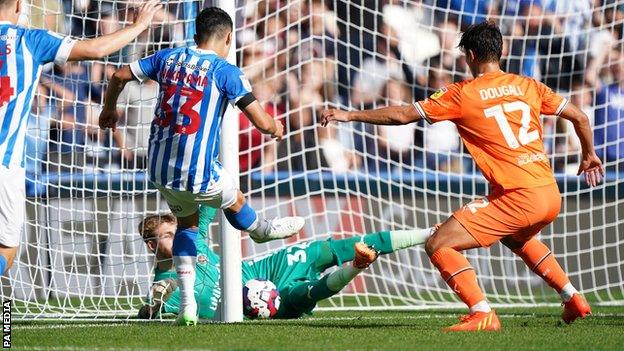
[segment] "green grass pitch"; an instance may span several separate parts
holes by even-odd
[[[513,308],[497,309],[503,325],[502,332],[460,333],[442,333],[441,328],[455,322],[459,311],[437,310],[411,311],[407,312],[375,311],[317,312],[313,316],[299,320],[283,321],[248,321],[238,324],[228,324],[207,323],[192,327],[177,327],[167,321],[142,323],[134,322],[99,323],[95,322],[52,322],[14,321],[12,339],[14,349],[55,350],[203,350],[428,350],[438,351],[451,350],[457,351],[478,350],[482,351],[503,350],[624,350],[624,306],[616,307],[594,307],[594,315],[585,320],[580,320],[568,327],[559,320],[560,308]]]

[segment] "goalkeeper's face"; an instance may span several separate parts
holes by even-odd
[[[151,239],[146,243],[149,249],[154,253],[155,253],[158,259],[169,259],[173,257],[172,253],[173,239],[177,228],[176,224],[164,222],[159,225],[154,231],[154,238]]]

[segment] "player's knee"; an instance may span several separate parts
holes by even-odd
[[[437,238],[434,236],[430,238],[429,238],[425,244],[425,250],[429,257],[430,256],[431,257],[439,248],[439,246]]]
[[[246,205],[246,201],[244,197],[244,196],[240,190],[237,190],[236,199],[236,200],[232,205],[227,208],[227,212],[228,211],[236,213],[240,212],[242,208]]]

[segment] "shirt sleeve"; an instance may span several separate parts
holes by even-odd
[[[215,80],[219,89],[224,93],[229,101],[233,106],[243,97],[252,92],[252,88],[250,82],[239,68],[231,64],[227,64],[215,72]]]
[[[548,87],[541,82],[537,82],[539,95],[541,99],[541,106],[540,113],[544,115],[554,115],[558,116],[568,104],[568,100],[560,95],[554,92]]]
[[[43,64],[53,62],[58,65],[64,65],[67,61],[73,47],[76,42],[75,40],[69,37],[60,35],[47,30],[35,29],[26,31],[26,40],[28,47],[32,53],[34,58]]]
[[[157,81],[157,74],[159,70],[159,58],[160,56],[158,52],[154,54],[146,57],[133,62],[129,65],[132,73],[138,81],[142,83],[148,79],[151,79]]]
[[[461,117],[461,88],[459,84],[456,83],[440,89],[431,95],[430,97],[423,101],[414,102],[414,106],[422,118],[431,124],[440,121],[457,119]]]

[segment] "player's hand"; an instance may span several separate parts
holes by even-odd
[[[104,129],[111,128],[115,133],[116,129],[116,125],[118,121],[120,118],[119,114],[116,109],[112,110],[103,109],[100,114],[99,117],[99,124],[100,128],[106,130]]]
[[[329,110],[324,110],[321,115],[321,126],[326,127],[330,122],[335,121],[342,122],[346,122],[350,121],[349,114],[349,112],[336,109],[327,109]]]
[[[275,120],[276,130],[271,136],[271,137],[276,139],[276,141],[281,141],[283,137],[284,131],[284,127],[282,123],[278,120]]]
[[[157,317],[158,315],[157,311],[155,311],[153,307],[147,304],[142,306],[139,310],[137,317],[140,319],[153,319]]]
[[[601,161],[595,153],[585,154],[584,153],[577,175],[579,175],[584,172],[585,182],[590,186],[595,186],[601,182],[604,176],[604,169]]]
[[[142,4],[138,11],[135,8],[135,14],[134,23],[136,24],[145,26],[145,28],[149,27],[156,13],[162,9],[163,7],[159,0],[149,0]]]

